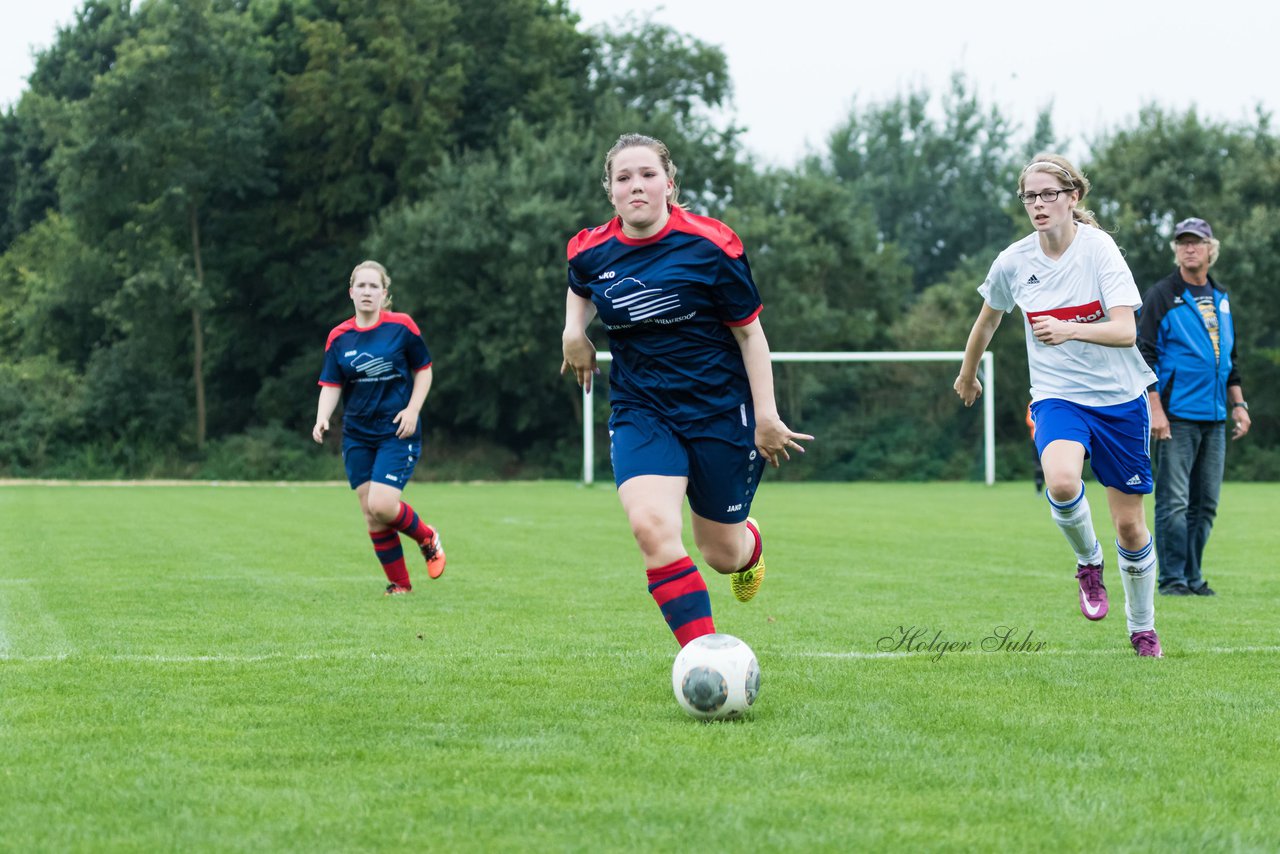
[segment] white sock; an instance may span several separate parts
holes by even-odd
[[[1129,633],[1154,629],[1154,599],[1157,571],[1157,557],[1148,531],[1148,544],[1138,551],[1129,551],[1117,544],[1120,572],[1125,594],[1125,614]]]
[[[1085,494],[1084,483],[1081,482],[1080,493],[1073,499],[1063,504],[1056,503],[1046,492],[1051,509],[1051,514],[1054,521],[1062,531],[1076,555],[1078,564],[1100,565],[1102,561],[1102,549],[1094,531],[1089,504]]]

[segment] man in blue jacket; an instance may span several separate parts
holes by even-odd
[[[1237,366],[1236,335],[1228,293],[1208,273],[1218,257],[1220,245],[1206,220],[1191,217],[1176,224],[1172,247],[1179,269],[1155,284],[1146,294],[1139,318],[1139,349],[1159,380],[1147,390],[1151,411],[1151,431],[1156,443],[1155,537],[1159,561],[1159,593],[1167,595],[1216,595],[1202,576],[1202,557],[1216,513],[1225,462],[1225,421],[1233,420],[1233,440],[1246,435],[1251,423]]]

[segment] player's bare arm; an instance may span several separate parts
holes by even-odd
[[[323,386],[320,391],[317,409],[316,423],[313,427],[312,438],[317,443],[323,443],[325,433],[330,429],[330,419],[341,397],[341,388],[334,386]]]
[[[793,431],[781,420],[776,407],[770,349],[760,321],[757,317],[748,324],[731,328],[741,350],[752,394],[756,424],[755,442],[759,451],[774,467],[778,467],[783,459],[790,460],[790,449],[803,453],[804,449],[797,440],[812,440],[813,436]]]
[[[982,384],[977,378],[977,371],[979,363],[1003,317],[1003,313],[984,303],[968,337],[959,374],[952,386],[967,408],[982,394]]]
[[[586,328],[596,314],[596,308],[591,301],[575,294],[569,289],[566,296],[566,318],[562,341],[563,360],[560,371],[561,375],[571,371],[578,385],[586,391],[591,391],[592,377],[599,373],[595,346],[586,334]]]

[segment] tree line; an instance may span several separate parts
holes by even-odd
[[[354,263],[371,256],[390,268],[395,308],[414,315],[432,348],[437,380],[424,412],[428,436],[419,477],[571,477],[580,465],[581,396],[559,373],[567,237],[612,214],[600,185],[603,154],[621,132],[638,130],[666,140],[679,167],[683,204],[726,221],[742,237],[765,301],[764,324],[774,350],[959,350],[981,302],[975,290],[998,251],[1029,229],[1015,194],[1018,170],[1035,151],[1064,147],[1046,111],[1026,129],[980,100],[962,75],[941,93],[916,90],[852,108],[819,150],[785,169],[760,165],[741,146],[726,59],[715,47],[642,17],[588,33],[560,0],[182,0],[88,0],[37,61],[21,101],[0,115],[0,337],[8,355],[0,368],[0,474],[11,476],[157,476],[303,478],[340,476],[335,445],[318,450],[308,439],[325,334],[351,312],[345,282]],[[1224,247],[1212,274],[1231,290],[1254,429],[1228,456],[1231,477],[1280,479],[1280,444],[1269,391],[1280,381],[1280,304],[1268,291],[1280,277],[1280,141],[1261,109],[1250,122],[1222,122],[1152,106],[1091,143],[1083,167],[1095,185],[1088,204],[1119,242],[1142,290],[1172,269],[1171,226],[1191,214],[1210,220]],[[784,366],[777,368],[784,419],[818,438],[804,464],[784,469],[784,478],[976,478],[981,470],[981,423],[950,391],[954,365]],[[1031,464],[1024,418],[1028,381],[1018,325],[1007,325],[995,340],[1000,474],[1021,477]]]

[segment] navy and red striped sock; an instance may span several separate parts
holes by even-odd
[[[424,543],[434,535],[434,530],[421,519],[411,506],[404,502],[401,502],[396,516],[392,523],[392,527],[408,536],[420,544]]]
[[[682,647],[695,638],[715,632],[711,611],[709,595],[704,580],[690,557],[686,557],[665,566],[646,570],[649,591],[660,608],[669,626]]]
[[[389,581],[405,588],[411,588],[408,570],[406,565],[398,531],[394,529],[387,529],[382,531],[370,531],[369,534],[376,554]]]

